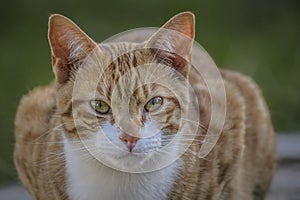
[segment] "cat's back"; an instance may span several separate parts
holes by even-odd
[[[54,84],[50,84],[47,86],[41,87],[37,87],[31,91],[26,95],[22,97],[18,107],[15,122],[15,136],[17,141],[31,141],[33,137],[37,137],[43,132],[47,130],[50,124],[49,123],[55,111],[55,97]]]
[[[30,190],[29,186],[34,185],[33,181],[37,175],[38,168],[37,170],[38,165],[34,164],[37,160],[41,160],[45,149],[44,146],[44,141],[42,138],[44,134],[44,137],[49,129],[51,116],[55,105],[54,94],[54,89],[52,84],[44,87],[37,87],[21,98],[17,111],[15,122],[15,141],[14,159],[17,170],[18,170],[20,179],[24,182],[26,187]],[[36,165],[35,167],[32,165]]]
[[[35,199],[44,199],[50,197],[55,198],[59,196],[65,196],[63,191],[64,185],[63,183],[60,189],[55,188],[56,186],[50,181],[59,179],[62,183],[64,170],[61,168],[64,163],[63,157],[53,159],[53,154],[51,158],[51,153],[61,152],[62,146],[58,132],[53,130],[55,126],[55,115],[56,109],[54,84],[52,83],[47,86],[35,88],[22,98],[18,107],[15,122],[15,139],[14,160],[18,173],[20,179]],[[53,164],[53,167],[49,168],[49,163]]]
[[[249,193],[258,198],[263,196],[266,192],[271,181],[275,167],[276,158],[275,157],[275,137],[273,128],[268,107],[265,102],[261,91],[255,82],[249,77],[241,73],[229,70],[221,70],[221,74],[224,81],[229,88],[227,95],[231,95],[233,93],[241,98],[244,105],[245,121],[244,150],[242,156],[242,173],[238,180],[243,188],[243,193],[249,194]],[[229,116],[231,112],[236,112],[233,110],[227,110]]]

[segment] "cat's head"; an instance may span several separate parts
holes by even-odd
[[[175,16],[146,41],[142,43],[131,43],[125,42],[97,44],[70,20],[60,15],[51,15],[49,23],[49,39],[52,52],[53,69],[56,77],[57,93],[57,106],[61,116],[61,121],[64,132],[64,136],[68,147],[78,152],[78,156],[84,157],[88,154],[107,165],[122,170],[129,168],[133,165],[141,167],[138,163],[151,164],[156,154],[160,155],[158,159],[162,161],[167,161],[177,155],[182,144],[178,142],[171,145],[174,139],[183,128],[183,117],[188,114],[189,100],[189,87],[188,80],[192,47],[194,36],[194,16],[189,11]]]

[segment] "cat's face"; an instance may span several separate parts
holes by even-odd
[[[191,44],[183,40],[177,48],[175,40],[172,44],[166,45],[163,31],[159,31],[147,42],[141,44],[127,43],[96,44],[77,27],[68,20],[59,16],[54,16],[50,22],[49,37],[53,55],[54,70],[56,75],[58,88],[57,92],[58,108],[61,113],[61,120],[63,125],[68,148],[72,148],[78,152],[78,156],[87,157],[87,155],[117,169],[126,171],[134,165],[138,168],[142,168],[147,163],[155,161],[172,159],[176,155],[181,147],[174,139],[183,128],[182,116],[186,115],[189,99],[189,89],[187,81]],[[179,29],[190,38],[193,38],[193,21],[192,16],[185,15],[173,19],[165,25],[168,29],[170,24],[185,22]],[[63,26],[62,33],[72,32],[57,40],[57,34]],[[169,52],[177,49],[182,52],[180,56]],[[159,49],[162,44],[165,48]],[[171,45],[173,49],[168,49]]]

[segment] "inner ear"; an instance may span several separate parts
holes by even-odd
[[[189,59],[191,52],[193,42],[194,38],[195,23],[194,16],[191,12],[184,12],[180,13],[172,18],[161,27],[157,32],[153,34],[149,40],[146,45],[147,47],[160,49],[175,53],[181,56],[181,57]]]
[[[172,18],[166,23],[155,33],[154,33],[146,44],[146,47],[153,49],[155,55],[159,62],[173,66],[177,70],[186,75],[190,69],[186,69],[189,67],[188,62],[191,62],[191,55],[192,47],[194,39],[194,22],[194,15],[190,12],[184,12],[177,15]]]
[[[178,54],[173,52],[170,52],[166,50],[155,49],[151,49],[152,53],[154,54],[157,61],[162,64],[169,66],[173,68],[177,71],[181,73],[184,77],[187,77],[189,72],[189,67],[190,69],[189,62],[190,62],[188,58],[186,56],[185,58]]]
[[[81,61],[97,46],[95,42],[90,38],[74,23],[69,19],[61,15],[55,14],[50,16],[49,20],[49,24],[48,35],[50,45],[52,52],[52,62],[53,68],[56,78],[59,83],[62,83],[69,79],[70,75],[72,71],[76,70],[77,64]]]

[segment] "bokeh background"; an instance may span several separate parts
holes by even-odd
[[[193,11],[196,16],[196,40],[207,50],[218,66],[238,70],[251,76],[261,86],[263,93],[270,108],[276,132],[282,134],[300,132],[300,1],[296,0],[197,0],[176,1],[172,0],[112,0],[108,1],[90,0],[83,1],[59,0],[12,0],[8,1],[1,1],[0,24],[0,129],[0,185],[17,180],[12,160],[14,125],[14,117],[19,100],[23,95],[36,86],[48,84],[53,78],[49,47],[47,39],[47,23],[49,15],[53,13],[64,14],[72,19],[96,41],[100,42],[113,35],[129,29],[141,27],[158,27],[175,14],[182,11]]]

